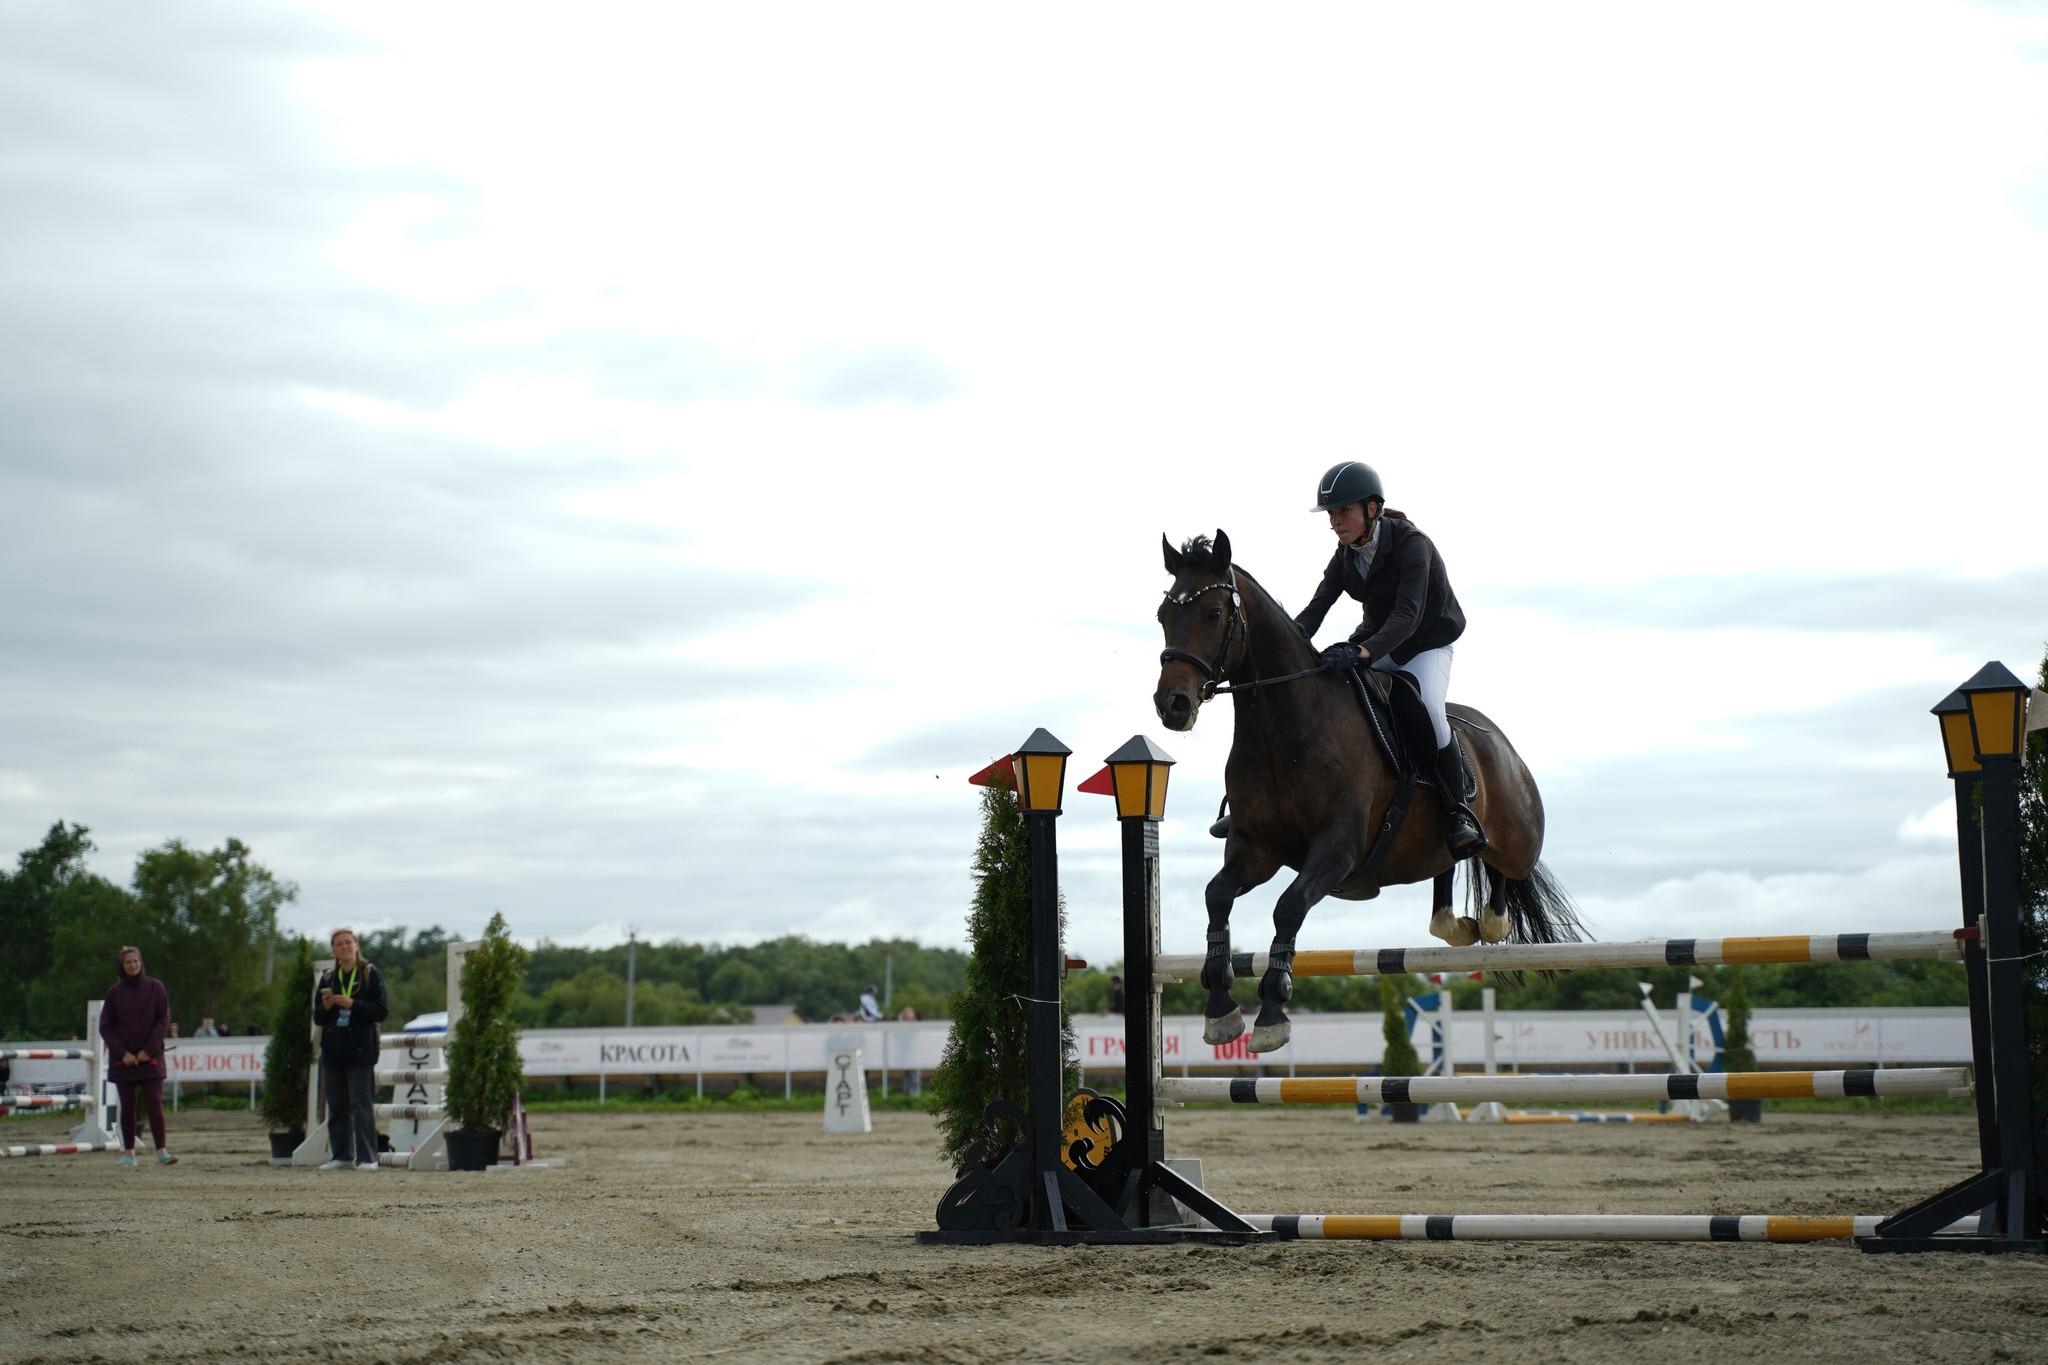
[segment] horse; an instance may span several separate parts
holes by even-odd
[[[1434,881],[1430,933],[1450,944],[1579,941],[1582,928],[1568,898],[1540,861],[1545,815],[1535,779],[1499,727],[1472,707],[1450,704],[1446,713],[1476,772],[1478,791],[1470,803],[1486,834],[1483,901],[1477,868],[1468,869],[1468,892],[1477,918],[1452,911],[1453,860],[1442,837],[1441,808],[1434,788],[1419,789],[1413,807],[1376,857],[1372,855],[1400,784],[1346,678],[1320,667],[1318,655],[1277,601],[1231,557],[1229,537],[1219,528],[1214,541],[1196,536],[1178,550],[1162,535],[1165,568],[1173,580],[1157,613],[1166,641],[1153,705],[1164,726],[1181,733],[1193,729],[1203,703],[1219,691],[1232,693],[1235,726],[1226,766],[1226,794],[1232,815],[1221,868],[1206,886],[1205,1042],[1228,1043],[1244,1033],[1244,1016],[1234,1000],[1229,921],[1234,902],[1287,866],[1298,873],[1274,904],[1274,934],[1249,1047],[1256,1054],[1280,1048],[1292,1034],[1285,1006],[1291,995],[1296,938],[1309,910],[1325,896],[1367,901],[1386,886]]]

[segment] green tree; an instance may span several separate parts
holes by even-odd
[[[303,1131],[308,1110],[310,1069],[313,1056],[311,1008],[314,979],[312,944],[302,939],[297,942],[287,966],[275,977],[275,1003],[265,1055],[265,1067],[260,1106],[264,1116],[274,1131]]]
[[[1421,1074],[1422,1064],[1412,1041],[1405,1010],[1406,993],[1402,981],[1392,976],[1381,976],[1378,980],[1378,992],[1383,1013],[1384,1051],[1381,1074],[1388,1077],[1411,1077]]]
[[[468,952],[462,970],[462,1017],[452,1033],[447,1048],[449,1078],[444,1099],[445,1112],[459,1130],[503,1130],[524,1079],[518,1048],[519,1029],[511,1008],[530,954],[510,937],[503,914],[492,916],[481,944]]]
[[[953,999],[953,1028],[931,1087],[944,1155],[957,1171],[965,1167],[969,1145],[984,1140],[991,1164],[1028,1139],[1028,1134],[1011,1121],[985,1122],[984,1107],[1001,1098],[1029,1112],[1029,1068],[1027,1000],[1030,995],[1030,923],[1031,890],[1027,823],[1008,787],[991,787],[982,794],[983,823],[973,861],[975,892],[968,923],[970,950],[964,990]],[[1071,1063],[1073,1034],[1064,1005],[1061,1014],[1061,1055]],[[1075,1074],[1069,1063],[1061,1085],[1063,1095],[1071,1089]]]
[[[1745,968],[1737,966],[1728,970],[1728,978],[1720,1003],[1727,1009],[1727,1021],[1723,1049],[1723,1057],[1726,1071],[1755,1072],[1757,1065],[1750,1032],[1751,1005]]]
[[[141,942],[139,917],[130,894],[86,868],[86,856],[95,850],[86,827],[61,821],[52,825],[40,845],[20,854],[14,873],[0,872],[0,1036],[65,1038],[83,1030],[83,1002],[101,997],[114,978],[114,954],[124,943]]]
[[[201,1015],[223,1018],[263,1017],[271,1005],[262,979],[265,962],[275,937],[278,911],[297,897],[297,886],[281,880],[251,858],[248,846],[231,837],[222,848],[201,852],[175,838],[137,858],[133,888],[151,923],[144,956],[170,988],[175,1018],[192,1023]]]

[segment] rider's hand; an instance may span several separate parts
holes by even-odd
[[[1354,667],[1360,662],[1362,653],[1358,646],[1349,642],[1343,642],[1324,649],[1319,656],[1322,666],[1333,671],[1340,671]]]

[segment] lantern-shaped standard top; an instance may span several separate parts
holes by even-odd
[[[2026,708],[2030,693],[2028,686],[2001,663],[1992,660],[1958,690],[1967,704],[1971,740],[1975,758],[2015,756],[2020,752],[2026,732]]]
[[[1042,727],[1035,730],[1012,757],[1020,809],[1026,812],[1048,812],[1057,814],[1061,809],[1065,765],[1071,751]]]
[[[1149,739],[1141,735],[1135,735],[1106,759],[1112,771],[1119,819],[1142,818],[1156,821],[1163,819],[1170,768],[1175,761]]]
[[[1976,758],[1970,732],[1968,705],[1960,691],[1953,691],[1932,709],[1930,713],[1938,718],[1949,777],[1953,778],[1981,772],[1981,765]]]

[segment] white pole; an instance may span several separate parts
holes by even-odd
[[[1496,1046],[1496,989],[1488,985],[1482,989],[1482,999],[1484,1039],[1484,1075],[1497,1075]]]

